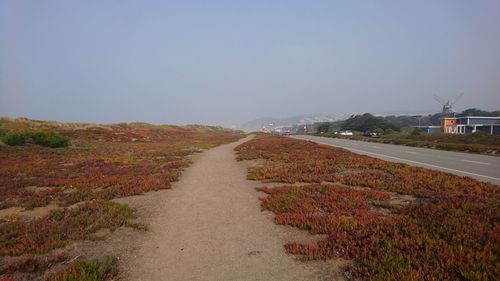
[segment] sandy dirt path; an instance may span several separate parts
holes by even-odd
[[[195,156],[193,164],[185,170],[179,182],[171,190],[151,193],[130,199],[127,203],[137,208],[141,217],[146,217],[145,221],[150,225],[150,231],[142,235],[139,242],[126,260],[125,268],[121,269],[124,279],[131,280],[269,280],[317,280],[325,278],[324,274],[318,273],[318,268],[295,260],[284,252],[283,244],[289,240],[289,228],[275,225],[272,220],[272,214],[260,211],[259,193],[255,191],[256,182],[246,180],[246,164],[235,161],[234,147],[250,139],[246,138],[235,143],[220,146]]]

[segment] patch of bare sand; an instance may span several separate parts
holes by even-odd
[[[234,148],[239,144],[249,140],[248,138],[231,144],[220,146],[192,157],[194,164],[184,171],[179,182],[174,184],[173,189],[149,193],[144,195],[113,200],[136,208],[139,218],[150,225],[150,231],[140,235],[135,231],[117,231],[108,237],[106,249],[116,247],[120,261],[120,279],[129,280],[285,280],[343,280],[339,268],[344,262],[338,260],[307,262],[296,261],[294,257],[286,254],[283,247],[286,242],[307,239],[308,234],[286,226],[274,225],[272,212],[261,212],[258,196],[262,195],[255,191],[256,182],[246,180],[246,164],[235,160]]]
[[[12,207],[4,209],[0,209],[0,219],[14,219],[12,218],[21,219],[30,219],[39,218],[43,217],[47,215],[52,211],[60,208],[56,203],[52,203],[43,207],[39,207],[32,209],[25,209],[21,207]]]

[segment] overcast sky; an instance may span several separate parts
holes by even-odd
[[[500,0],[332,1],[233,1],[102,1],[0,0],[0,116],[24,116],[37,119],[98,122],[105,123],[127,121],[180,124],[192,123],[233,125],[264,116],[282,117],[310,113],[332,113],[440,110],[440,106],[433,98],[433,93],[450,99],[462,92],[466,93],[457,104],[457,110],[473,107],[491,110],[500,109]]]

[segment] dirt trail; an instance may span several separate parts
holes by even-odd
[[[289,228],[275,225],[272,221],[272,214],[260,211],[259,195],[255,190],[256,182],[246,181],[246,165],[235,160],[234,148],[239,144],[248,140],[248,138],[231,144],[220,146],[197,155],[194,164],[185,170],[179,182],[175,184],[172,190],[147,194],[129,199],[127,203],[136,208],[150,226],[150,231],[142,235],[137,246],[124,261],[125,265],[122,271],[124,278],[130,280],[268,280],[319,280],[320,274],[317,267],[295,261],[293,257],[285,254],[283,244],[290,239]]]

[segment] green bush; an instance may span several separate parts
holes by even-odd
[[[391,128],[388,128],[384,129],[384,134],[389,135],[398,133],[397,132],[397,131]]]
[[[422,134],[423,132],[422,130],[418,128],[414,128],[410,135],[413,136],[418,136]]]
[[[12,146],[19,145],[23,145],[27,143],[31,143],[36,144],[42,146],[54,148],[59,147],[64,147],[68,146],[69,142],[69,138],[58,133],[54,132],[39,131],[31,132],[17,132],[13,131],[9,132],[2,137],[2,141],[7,144]]]
[[[5,144],[13,146],[18,145],[24,145],[26,142],[28,137],[26,132],[7,132],[2,138],[2,140]]]
[[[5,118],[0,118],[0,137],[4,136],[6,132],[5,128],[6,120]]]
[[[327,133],[329,131],[330,125],[329,123],[323,123],[318,126],[317,131],[319,133]]]
[[[43,146],[55,148],[56,147],[64,147],[68,146],[69,142],[69,138],[60,134],[53,132],[39,131],[37,132],[29,133],[30,137],[30,138],[33,142],[34,143]]]

